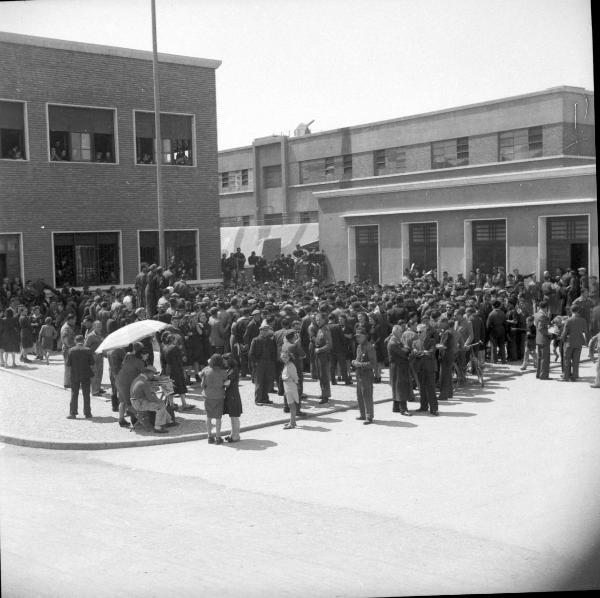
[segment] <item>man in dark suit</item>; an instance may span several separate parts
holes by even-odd
[[[79,388],[81,387],[83,398],[84,414],[86,419],[92,418],[90,402],[90,381],[94,374],[93,368],[94,364],[94,356],[90,348],[84,346],[84,337],[80,335],[75,337],[75,346],[70,349],[67,355],[67,360],[66,365],[70,367],[71,375],[71,392],[70,413],[67,419],[75,419],[78,411],[78,402]]]
[[[564,325],[561,338],[563,343],[564,353],[564,366],[562,380],[567,381],[576,381],[579,376],[579,365],[582,346],[587,343],[587,334],[588,328],[586,320],[582,317],[580,305],[574,304],[571,306],[572,316],[568,318]]]
[[[253,379],[255,386],[255,405],[273,404],[268,397],[268,393],[273,384],[275,377],[275,365],[277,357],[277,348],[272,329],[265,321],[259,328],[259,335],[252,340],[249,351],[249,362],[252,366]]]
[[[538,311],[534,317],[534,322],[536,329],[536,341],[538,360],[536,378],[543,380],[549,379],[550,357],[550,339],[548,329],[550,322],[550,316],[548,306],[548,301],[545,299],[540,302]]]

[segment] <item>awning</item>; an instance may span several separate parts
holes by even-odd
[[[247,258],[254,250],[258,256],[263,255],[264,246],[266,241],[269,255],[265,255],[265,259],[272,259],[272,254],[292,254],[297,244],[304,246],[318,243],[319,237],[319,223],[314,223],[300,224],[274,225],[235,227],[224,227],[220,228],[221,242],[221,253],[233,253],[239,246]]]

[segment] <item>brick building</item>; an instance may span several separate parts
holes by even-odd
[[[397,281],[411,264],[453,275],[479,267],[485,271],[497,266],[540,274],[547,269],[585,266],[598,275],[598,238],[596,202],[594,95],[589,90],[564,86],[528,94],[402,118],[311,134],[305,128],[295,137],[280,136],[257,139],[251,146],[219,152],[221,226],[240,226],[319,221],[319,241],[328,256],[333,277],[340,280],[365,279],[387,282]]]
[[[57,287],[66,282],[76,285],[132,284],[141,261],[158,262],[158,220],[155,160],[161,160],[166,256],[186,271],[189,280],[204,281],[220,278],[215,71],[221,62],[199,58],[159,54],[159,71],[161,95],[161,148],[157,153],[154,130],[153,69],[151,52],[4,33],[0,33],[0,277],[42,278]]]

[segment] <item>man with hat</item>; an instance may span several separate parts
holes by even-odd
[[[360,415],[356,418],[363,421],[364,425],[372,424],[374,415],[373,392],[374,375],[377,365],[377,358],[375,349],[368,339],[367,331],[362,327],[357,329],[356,334],[357,346],[356,359],[351,363],[355,368],[357,383],[357,398]]]
[[[327,315],[322,311],[317,314],[316,321],[316,328],[314,336],[314,350],[316,370],[321,389],[320,404],[326,404],[331,396],[330,379],[332,342],[331,335],[327,322]]]
[[[425,412],[430,411],[431,415],[435,416],[439,416],[435,385],[435,373],[436,365],[434,359],[434,355],[436,344],[435,337],[433,331],[429,330],[426,324],[422,323],[417,326],[417,332],[418,336],[413,342],[413,349],[416,358],[415,363],[415,369],[418,377],[420,393],[420,406],[417,412]]]
[[[268,392],[272,387],[275,376],[275,365],[277,358],[277,347],[273,335],[272,328],[264,321],[259,328],[259,334],[251,341],[248,357],[251,365],[255,387],[255,405],[273,404],[268,396]]]

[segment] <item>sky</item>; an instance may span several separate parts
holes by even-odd
[[[313,121],[312,132],[401,117],[565,85],[593,88],[592,32],[589,0],[156,0],[158,52],[217,59],[223,62],[216,72],[217,90],[218,145],[220,150],[248,145],[256,138],[280,133],[292,135],[298,123]],[[0,31],[148,50],[152,49],[150,0],[28,0],[16,2],[0,2]]]

